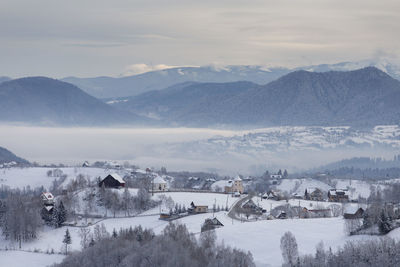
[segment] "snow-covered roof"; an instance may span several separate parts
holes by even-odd
[[[321,190],[319,188],[313,187],[310,187],[306,188],[308,194],[312,193],[318,190]]]
[[[48,212],[49,211],[54,208],[53,207],[53,206],[45,206],[45,208]]]
[[[233,180],[236,181],[242,181],[242,180],[238,174],[237,177]]]
[[[44,197],[45,198],[48,200],[53,200],[54,199],[54,195],[53,197],[52,193],[48,192],[43,192],[42,194]]]
[[[158,176],[156,176],[153,181],[153,183],[158,184],[166,184],[166,182],[162,177]]]
[[[333,189],[329,190],[330,195],[333,195],[334,196],[338,194],[341,195],[349,195],[349,191],[345,189]]]
[[[349,205],[344,208],[344,213],[349,214],[355,214],[360,207],[359,207],[355,205]]]
[[[121,176],[116,173],[113,173],[109,175],[113,176],[112,177],[120,183],[125,183],[125,182],[121,177]]]

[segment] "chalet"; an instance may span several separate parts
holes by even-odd
[[[297,193],[294,193],[291,195],[293,199],[303,199],[303,196],[301,194]]]
[[[360,207],[350,206],[346,207],[345,208],[344,213],[343,215],[344,219],[358,219],[362,218],[364,213],[364,209]]]
[[[43,203],[45,206],[48,205],[54,206],[55,201],[54,199],[54,195],[53,197],[52,193],[48,192],[43,192],[41,195],[41,199]]]
[[[238,192],[243,195],[244,189],[242,180],[239,175],[233,180],[234,181],[230,180],[228,181],[228,185],[226,185],[224,189],[225,193],[233,193]]]
[[[82,165],[82,167],[90,167],[90,165],[88,161],[85,161]]]
[[[274,174],[270,175],[271,179],[282,179],[282,175],[278,174]]]
[[[332,213],[330,209],[308,209],[304,207],[301,211],[299,217],[302,218],[323,218],[332,217]]]
[[[250,200],[249,198],[249,200],[245,202],[242,206],[242,208],[247,209],[257,209],[258,207],[251,198]]]
[[[330,189],[328,192],[328,200],[332,202],[348,202],[349,200],[349,193],[347,189]]]
[[[262,208],[255,204],[253,200],[251,199],[247,201],[241,207],[245,213],[255,213],[257,214],[262,213]]]
[[[223,227],[224,225],[216,218],[211,218],[213,219],[207,218],[201,227],[201,232],[207,231],[209,230],[213,230],[217,228]]]
[[[262,197],[264,199],[270,199],[279,201],[280,200],[284,198],[283,194],[280,191],[276,190],[272,190],[268,191],[269,192],[263,194]]]
[[[322,191],[318,188],[307,188],[305,191],[304,197],[306,200],[321,201],[323,200],[323,195]]]
[[[276,217],[278,219],[287,219],[287,213],[285,211],[281,210],[280,210]]]
[[[152,183],[152,190],[155,191],[167,191],[167,182],[161,177],[157,175],[153,180]]]
[[[194,202],[191,202],[190,207],[188,209],[188,213],[196,214],[201,213],[207,213],[208,211],[208,206],[206,205],[195,205]]]
[[[104,179],[99,182],[99,187],[103,187],[103,183],[106,188],[118,188],[125,187],[125,182],[118,174],[115,173],[111,174],[110,174],[104,178]]]
[[[161,213],[160,214],[160,218],[158,219],[163,220],[169,220],[171,218],[171,214],[169,213],[163,212]]]

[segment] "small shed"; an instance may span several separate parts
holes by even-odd
[[[99,187],[103,187],[103,183],[106,188],[116,188],[125,187],[125,181],[117,174],[115,173],[107,175],[103,180],[102,179],[99,183]]]
[[[213,230],[217,228],[223,227],[224,225],[216,218],[211,218],[213,219],[207,218],[201,227],[201,232],[207,231],[209,230]]]
[[[343,215],[344,219],[358,219],[362,218],[364,213],[364,209],[360,207],[350,206],[346,207],[345,208],[344,213]]]

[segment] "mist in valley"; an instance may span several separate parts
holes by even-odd
[[[122,163],[126,161],[144,168],[149,167],[159,168],[164,166],[169,170],[202,171],[215,172],[220,174],[233,175],[239,173],[247,175],[259,175],[267,169],[271,170],[286,169],[292,172],[298,172],[340,160],[353,157],[379,157],[390,159],[398,153],[398,149],[388,146],[347,146],[335,148],[319,148],[313,147],[293,148],[289,147],[285,150],[260,148],[258,144],[254,144],[250,147],[232,149],[233,145],[229,143],[222,148],[213,144],[208,140],[229,140],[233,138],[242,138],[245,134],[254,133],[266,130],[224,130],[200,128],[62,128],[15,126],[1,125],[0,132],[1,146],[6,147],[18,155],[31,161],[43,164],[59,164],[78,165],[87,160],[91,162],[98,161],[117,161]]]

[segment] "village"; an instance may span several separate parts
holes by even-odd
[[[95,233],[101,230],[110,233],[126,228],[139,226],[160,233],[168,223],[184,224],[194,236],[212,229],[225,242],[246,250],[251,250],[256,262],[262,265],[271,261],[273,266],[280,264],[281,259],[275,259],[268,255],[259,247],[260,237],[254,235],[259,230],[261,234],[277,243],[284,230],[313,229],[320,235],[300,237],[300,251],[307,251],[319,242],[318,236],[337,234],[327,244],[333,246],[341,245],[346,240],[372,238],[380,233],[371,233],[365,235],[366,229],[361,227],[365,212],[373,205],[370,195],[386,188],[388,181],[372,184],[362,181],[351,181],[342,180],[328,181],[309,178],[290,178],[286,171],[255,177],[238,175],[221,177],[210,175],[199,175],[168,172],[164,169],[156,170],[150,168],[142,169],[115,163],[102,166],[93,166],[86,162],[78,167],[36,167],[22,168],[8,167],[0,172],[0,182],[5,186],[32,186],[39,183],[43,184],[40,200],[40,216],[46,226],[38,231],[37,238],[26,242],[7,240],[0,241],[0,249],[34,251],[41,253],[65,253],[65,248],[60,244],[67,228],[73,241],[67,246],[70,251],[82,249],[82,231],[95,240]],[[399,205],[395,203],[385,203],[385,208],[393,217],[399,217]],[[397,233],[396,225],[392,224],[393,233]],[[280,249],[271,245],[272,250]]]

